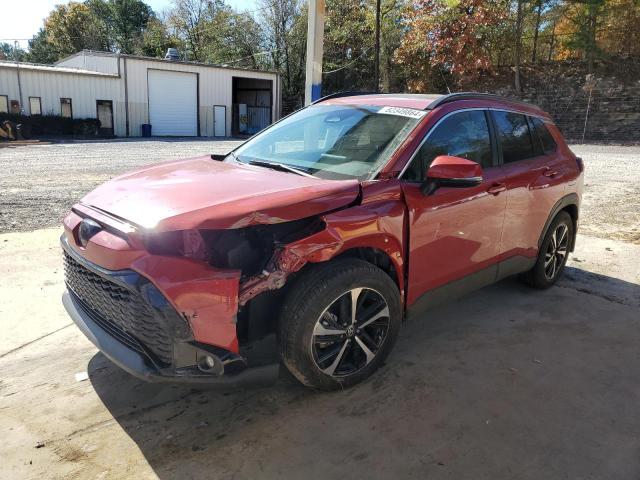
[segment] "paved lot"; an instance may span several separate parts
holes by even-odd
[[[575,146],[587,164],[587,189],[577,250],[560,285],[545,292],[531,291],[514,280],[507,280],[438,309],[406,325],[386,366],[369,382],[345,392],[315,394],[284,378],[276,387],[223,394],[184,387],[168,387],[141,383],[113,366],[72,326],[59,301],[63,289],[57,227],[33,231],[0,233],[0,315],[4,331],[0,341],[0,431],[5,434],[0,447],[0,478],[163,478],[414,478],[473,479],[640,478],[640,246],[638,242],[640,166],[640,148]],[[104,179],[148,160],[148,155],[161,159],[228,149],[223,142],[153,142],[65,145],[0,151],[1,163],[21,155],[26,169],[40,174],[19,180],[14,166],[0,181],[26,190],[30,195],[2,191],[3,218],[8,198],[26,208],[13,217],[24,222],[38,208],[26,206],[27,201],[62,204],[65,186],[74,185],[76,197]],[[94,148],[101,152],[88,161],[81,158]],[[74,374],[88,372],[89,380],[77,382]],[[71,170],[76,181],[67,180]],[[56,170],[59,161],[69,162]]]

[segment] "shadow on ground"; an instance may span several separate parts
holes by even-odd
[[[627,303],[626,298],[640,298],[640,285],[571,268],[558,287],[545,291],[533,291],[511,279],[482,290],[406,324],[386,365],[372,379],[348,391],[323,394],[309,391],[288,378],[269,388],[226,393],[142,383],[115,367],[101,353],[93,357],[88,368],[95,391],[124,430],[134,440],[157,475],[163,479],[204,478],[488,478],[637,478],[640,474],[640,412],[637,407],[640,396],[640,331],[637,305]]]

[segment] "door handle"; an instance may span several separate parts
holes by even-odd
[[[552,178],[556,176],[559,173],[555,170],[550,169],[552,168],[546,167],[543,173],[544,176]]]
[[[506,185],[503,183],[496,183],[491,186],[487,191],[489,193],[493,195],[497,195],[501,192],[506,191],[507,189]]]

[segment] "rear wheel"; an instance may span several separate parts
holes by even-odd
[[[532,269],[526,273],[524,277],[526,282],[530,285],[536,288],[543,289],[551,287],[557,280],[564,268],[568,257],[569,250],[574,233],[573,221],[567,212],[562,211],[555,218],[551,224],[541,245],[536,263]]]
[[[304,384],[317,389],[330,390],[353,385],[369,377],[384,361],[396,340],[401,320],[401,310],[397,286],[387,274],[372,264],[356,259],[345,259],[311,269],[302,276],[289,292],[283,308],[279,324],[279,337],[283,362],[294,376]]]

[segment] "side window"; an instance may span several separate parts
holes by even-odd
[[[557,144],[548,130],[544,124],[544,122],[538,118],[534,117],[531,117],[531,121],[538,136],[541,142],[544,153],[547,154],[555,152],[557,148]]]
[[[501,144],[504,163],[510,163],[534,157],[535,153],[527,121],[526,116],[521,114],[511,112],[499,111],[492,111],[497,129],[497,135]]]
[[[29,97],[30,113],[30,115],[41,115],[42,111],[41,110],[41,101],[40,97]]]
[[[61,111],[61,116],[65,118],[72,118],[72,100],[69,98],[62,98],[60,99]]]
[[[484,168],[492,167],[492,153],[489,129],[484,111],[478,110],[457,112],[448,117],[428,133],[428,137],[414,158],[411,164],[403,176],[403,180],[414,181],[422,181],[427,168],[436,157],[442,155],[448,155],[462,157],[479,163]]]

